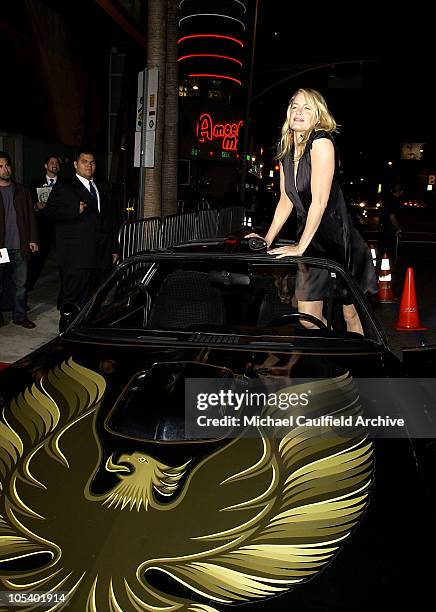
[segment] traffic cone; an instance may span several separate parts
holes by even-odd
[[[399,331],[420,331],[428,329],[427,327],[421,325],[419,317],[415,288],[413,268],[408,266],[406,274],[403,291],[400,305],[399,314],[395,327]]]
[[[375,245],[372,243],[370,243],[369,246],[371,254],[374,267],[378,266],[377,265],[377,254]]]
[[[252,228],[252,220],[251,216],[246,214],[244,217],[243,226],[246,227]]]
[[[392,283],[392,278],[389,259],[388,255],[384,253],[382,258],[378,286],[378,292],[376,295],[377,300],[382,303],[391,303],[396,301],[393,291],[391,283]]]

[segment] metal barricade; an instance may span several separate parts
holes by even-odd
[[[162,236],[161,247],[165,248],[171,245],[190,240],[195,238],[196,217],[196,213],[184,213],[177,215],[170,215],[164,218],[162,222]]]
[[[164,249],[172,245],[196,239],[219,238],[225,237],[229,234],[240,229],[243,225],[245,211],[244,207],[230,207],[217,210],[202,210],[197,212],[181,213],[167,216],[163,219],[157,217],[146,219],[140,219],[123,222],[118,237],[122,259],[142,251]]]
[[[232,214],[231,219],[231,225],[228,233],[234,232],[242,228],[244,221],[246,211],[244,207],[240,206],[238,207],[231,207]]]
[[[158,216],[153,218],[128,221],[123,223],[120,229],[118,237],[122,259],[135,254],[141,251],[148,250],[156,250],[161,248],[161,220]]]
[[[219,210],[205,210],[203,211],[199,211],[196,215],[196,225],[195,234],[194,238],[198,239],[215,238],[217,237],[218,222],[219,216]]]
[[[223,237],[227,236],[230,232],[231,223],[232,217],[232,211],[231,206],[227,208],[223,208],[219,210],[219,214],[217,228],[217,237]]]
[[[245,208],[241,206],[237,207],[228,207],[220,209],[217,230],[217,237],[224,237],[233,232],[237,231],[243,227],[245,212]]]

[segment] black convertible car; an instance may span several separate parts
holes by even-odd
[[[429,389],[421,389],[408,407],[394,392],[397,380],[413,381],[402,363],[390,353],[382,330],[356,284],[338,264],[309,258],[274,259],[249,240],[228,239],[183,244],[165,252],[140,254],[121,263],[61,337],[0,373],[2,416],[0,424],[0,608],[112,612],[189,610],[199,612],[225,611],[238,603],[238,610],[352,611],[413,602],[417,610],[426,585],[423,551],[434,533],[433,457],[434,403]],[[322,320],[297,312],[296,293],[315,277],[329,287]],[[365,334],[348,333],[340,304],[354,303]],[[427,364],[434,353],[426,352]]]

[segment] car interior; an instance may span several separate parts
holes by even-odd
[[[347,331],[342,312],[344,285],[336,275],[323,268],[303,269],[301,265],[276,265],[254,264],[239,260],[235,261],[197,262],[179,260],[167,261],[135,265],[136,269],[127,268],[106,287],[89,312],[86,322],[87,326],[101,328],[195,332],[251,334],[308,335],[317,335],[352,338],[359,335]],[[312,278],[324,278],[327,288],[327,298],[324,302],[323,320],[298,312],[297,293]],[[350,302],[348,294],[346,302]]]

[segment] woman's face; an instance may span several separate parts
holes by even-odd
[[[295,97],[291,105],[290,122],[290,128],[296,132],[305,132],[312,128],[313,122],[314,111],[310,104],[307,102],[303,93],[299,92]]]

